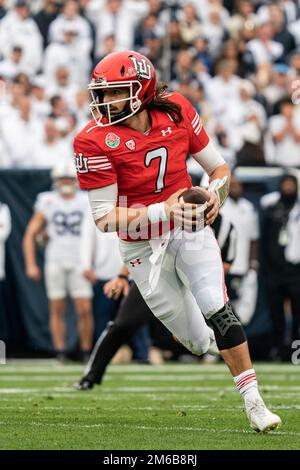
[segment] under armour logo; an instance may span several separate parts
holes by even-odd
[[[171,134],[172,132],[172,131],[171,127],[169,127],[165,130],[161,130],[162,136],[166,136],[167,134]]]
[[[83,154],[82,153],[78,153],[78,157],[76,153],[74,154],[74,158],[76,170],[79,173],[86,173],[89,171],[88,168],[88,158],[83,156]]]
[[[136,259],[135,261],[130,261],[131,266],[134,267],[143,263],[141,261],[140,259]]]

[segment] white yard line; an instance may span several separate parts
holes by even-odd
[[[116,407],[104,405],[102,408],[97,405],[97,407],[87,407],[80,404],[77,406],[68,406],[67,404],[64,406],[45,406],[39,401],[36,406],[32,403],[31,406],[0,406],[0,410],[32,411],[34,405],[34,409],[41,412],[46,410],[61,411],[79,411],[98,412],[103,410],[108,411],[114,411]],[[244,409],[243,405],[223,406],[218,407],[209,405],[193,405],[177,404],[171,406],[171,412],[182,411],[182,410],[199,411],[209,410],[213,412],[218,411],[226,411],[230,412]],[[272,410],[300,411],[300,405],[271,405]],[[165,408],[164,405],[160,407],[143,406],[143,408],[132,404],[132,409],[140,411],[156,411],[161,412]]]
[[[227,367],[223,364],[206,365],[201,363],[197,364],[165,364],[157,366],[153,365],[137,365],[133,364],[115,365],[110,365],[108,369],[110,373],[116,373],[123,372],[131,374],[138,373],[152,373],[152,372],[165,374],[166,373],[193,373],[197,372],[218,373],[222,372],[228,376]],[[70,364],[62,365],[53,360],[45,361],[36,360],[30,362],[14,361],[10,361],[5,365],[0,366],[0,377],[4,373],[45,373],[75,373],[84,371],[84,366]],[[258,373],[274,374],[279,373],[300,373],[300,365],[284,364],[256,364],[254,367]]]
[[[209,375],[204,374],[200,372],[193,375],[182,374],[184,375],[168,375],[164,374],[148,375],[139,374],[129,375],[120,373],[112,375],[110,371],[105,378],[106,381],[113,381],[144,382],[183,382],[222,381],[226,381],[230,382],[232,380],[229,374],[224,374],[216,373]],[[72,372],[72,375],[63,374],[61,375],[53,375],[49,374],[41,375],[20,375],[0,374],[1,381],[10,382],[31,382],[64,382],[64,383],[72,381],[76,382],[81,378],[82,374],[75,375]],[[288,375],[274,374],[270,377],[262,376],[261,378],[262,386],[264,386],[264,382],[284,382],[285,384],[288,382],[300,382],[300,375]]]
[[[185,432],[196,432],[236,434],[248,434],[257,435],[254,431],[242,429],[234,429],[226,428],[228,429],[210,428],[201,427],[167,426],[154,426],[126,425],[107,423],[84,424],[76,423],[62,423],[28,422],[20,425],[24,425],[27,427],[39,427],[70,428],[103,429],[107,429],[108,427],[117,428],[151,431],[168,431],[177,433],[180,431]],[[276,431],[270,434],[272,435],[283,436],[300,436],[300,432]],[[16,426],[16,424],[8,421],[1,421],[0,426],[7,426],[11,425]]]
[[[79,374],[78,375],[66,376],[67,375],[55,376],[46,376],[48,375],[40,376],[34,376],[34,375],[29,377],[20,375],[16,376],[4,375],[0,375],[1,381],[10,382],[29,382],[27,381],[34,382],[54,382],[58,381],[64,383],[72,381],[78,381],[81,377]],[[0,390],[1,392],[1,388],[0,386]]]
[[[101,394],[118,394],[126,392],[127,393],[199,393],[214,392],[217,394],[221,392],[228,393],[236,393],[233,385],[224,387],[219,385],[213,386],[159,386],[155,387],[152,382],[152,386],[146,386],[142,387],[134,386],[127,386],[109,387],[105,385],[101,387]],[[6,387],[0,388],[0,395],[5,394],[51,394],[56,392],[65,393],[69,393],[72,391],[70,383],[70,386],[35,388],[22,388]],[[281,391],[290,392],[294,391],[300,393],[300,386],[263,385],[261,388],[262,392],[275,391]],[[74,391],[73,394],[79,397],[79,392]]]

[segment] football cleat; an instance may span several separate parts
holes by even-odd
[[[84,391],[93,389],[94,383],[89,380],[85,378],[82,378],[79,383],[73,385],[73,389],[77,391]]]
[[[279,416],[274,414],[267,408],[262,399],[256,398],[254,399],[245,399],[245,404],[246,414],[248,418],[251,428],[258,432],[262,432],[266,433],[270,431],[278,429],[281,425],[281,420]]]

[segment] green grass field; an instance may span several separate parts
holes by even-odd
[[[199,449],[300,449],[300,366],[274,364],[257,364],[256,369],[266,403],[282,417],[283,425],[279,431],[267,434],[257,434],[249,428],[244,413],[241,399],[233,387],[232,380],[224,365],[184,365],[142,366],[134,365],[110,366],[102,386],[87,392],[73,392],[71,386],[81,375],[82,367],[75,365],[60,365],[51,360],[11,361],[0,367],[0,449],[108,449],[115,450],[132,449],[162,450]]]

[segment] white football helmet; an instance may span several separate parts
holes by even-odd
[[[53,181],[54,181],[61,178],[69,178],[76,179],[76,172],[74,164],[71,160],[69,162],[67,159],[62,161],[55,165],[51,172],[51,177]]]
[[[54,189],[58,191],[62,196],[70,196],[74,194],[77,189],[77,180],[75,167],[73,162],[66,160],[60,162],[52,169],[51,176],[53,181],[53,185]],[[71,181],[67,182],[63,181],[63,179],[68,179]]]

